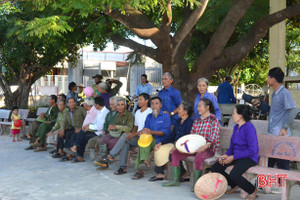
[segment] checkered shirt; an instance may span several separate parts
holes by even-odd
[[[190,134],[198,134],[202,136],[206,139],[206,141],[211,143],[212,144],[210,148],[215,154],[218,153],[220,144],[220,125],[218,120],[216,116],[212,114],[209,115],[209,116],[204,119],[201,119],[201,117],[199,117],[194,121]]]

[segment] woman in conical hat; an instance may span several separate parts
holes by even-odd
[[[220,125],[219,121],[216,116],[211,113],[214,113],[214,108],[211,101],[207,99],[201,99],[198,105],[198,111],[200,116],[194,121],[190,134],[197,134],[203,136],[206,140],[208,142],[199,149],[198,149],[196,153],[192,154],[183,153],[176,150],[172,152],[171,173],[171,181],[162,185],[166,187],[171,186],[177,186],[181,183],[179,181],[180,169],[179,165],[181,160],[182,160],[189,156],[195,156],[194,169],[194,184],[202,174],[204,160],[208,158],[213,157],[215,153],[217,153],[219,149],[220,137]],[[192,190],[193,192],[194,187],[193,185]]]

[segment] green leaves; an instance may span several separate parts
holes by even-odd
[[[63,16],[50,16],[52,17],[40,18],[35,18],[31,21],[27,23],[26,30],[27,32],[28,30],[27,36],[36,36],[40,39],[44,36],[48,35],[49,36],[62,36],[62,34],[73,31],[73,28],[69,25],[67,21],[71,17]]]

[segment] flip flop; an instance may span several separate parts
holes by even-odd
[[[74,158],[72,161],[72,163],[85,162],[85,160],[79,160],[78,158]]]
[[[137,180],[143,178],[144,176],[144,175],[137,172],[132,176],[131,180],[132,179],[133,180]]]
[[[53,155],[51,156],[54,158],[62,158],[64,156],[57,152]]]
[[[119,168],[118,170],[113,173],[116,175],[120,175],[125,174],[128,172],[122,168]]]
[[[110,160],[108,157],[109,156],[104,156],[100,159],[100,163],[107,163],[112,164],[114,160]]]
[[[61,162],[70,161],[71,159],[66,156],[62,156],[64,157],[61,157],[59,161]]]

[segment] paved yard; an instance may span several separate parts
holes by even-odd
[[[182,200],[197,199],[194,194],[190,191],[190,183],[184,183],[179,187],[165,188],[161,186],[161,182],[149,182],[148,178],[154,174],[153,172],[146,174],[145,178],[134,181],[130,179],[134,171],[134,162],[131,163],[131,167],[126,174],[119,176],[112,174],[118,167],[116,163],[110,166],[111,169],[102,172],[96,171],[91,161],[89,161],[87,157],[86,162],[81,163],[61,162],[52,158],[48,152],[41,152],[25,151],[24,147],[28,146],[28,141],[12,143],[12,138],[4,134],[0,138],[0,200],[72,200],[96,200],[100,199],[109,200],[116,200],[163,199]],[[259,199],[266,200],[277,200],[281,199],[279,195],[259,193]],[[300,191],[298,186],[295,186],[292,191],[291,199],[296,200],[300,200]],[[225,195],[220,199],[227,200],[239,200],[239,194],[232,194],[230,195]]]

